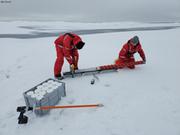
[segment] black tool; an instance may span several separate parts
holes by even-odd
[[[23,114],[27,111],[33,110],[33,107],[19,106],[21,107],[17,107],[17,112],[20,112],[20,114],[18,118],[18,124],[24,124],[28,123],[28,117],[25,115]]]

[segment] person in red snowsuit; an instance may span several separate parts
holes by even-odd
[[[54,66],[54,74],[55,78],[61,78],[61,72],[64,61],[64,56],[68,62],[69,63],[72,70],[74,70],[78,69],[78,63],[79,57],[78,50],[82,49],[85,43],[82,40],[79,36],[73,33],[66,33],[62,35],[61,35],[56,39],[54,43],[55,45],[57,56]]]
[[[122,63],[125,64],[123,63],[135,62],[134,54],[137,52],[138,52],[145,64],[146,60],[145,54],[141,46],[138,36],[134,36],[134,37],[127,41],[129,42],[125,43],[119,53],[119,57],[118,58],[115,62],[116,65],[117,63],[117,65]],[[133,69],[135,68],[135,65],[130,65],[132,66],[128,66],[128,68]]]

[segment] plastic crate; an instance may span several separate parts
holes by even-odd
[[[52,106],[57,104],[61,99],[61,97],[65,97],[66,95],[65,87],[65,83],[58,80],[52,79],[51,78],[44,81],[36,86],[25,92],[23,94],[25,101],[27,107],[35,107],[48,106]],[[50,111],[48,110],[36,110],[34,111],[36,115],[40,115],[40,116],[48,113]]]

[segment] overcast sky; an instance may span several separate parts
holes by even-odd
[[[34,20],[32,19],[39,20],[55,20],[68,21],[91,22],[95,22],[128,21],[180,21],[180,0],[0,0],[0,20],[5,19],[25,19]],[[11,1],[11,3],[7,3],[7,1]]]

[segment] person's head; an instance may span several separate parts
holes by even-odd
[[[138,45],[139,41],[139,40],[138,36],[134,36],[130,41],[131,44],[135,46]]]
[[[75,42],[73,42],[75,47],[79,50],[82,49],[85,44],[81,39],[82,38],[76,37],[75,37],[73,41]]]
[[[79,41],[76,45],[76,47],[78,50],[82,49],[85,44],[83,41]]]

